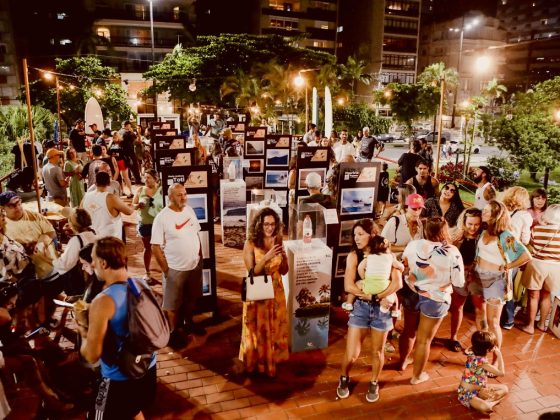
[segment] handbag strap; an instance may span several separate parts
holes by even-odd
[[[247,277],[252,285],[253,283],[254,285],[254,267],[252,267],[249,271],[247,275]],[[264,278],[266,284],[268,282],[268,278],[265,270],[262,275]]]

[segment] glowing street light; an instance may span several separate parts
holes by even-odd
[[[556,121],[560,123],[560,109],[556,110],[555,110],[554,114],[554,118]]]
[[[490,67],[492,63],[492,61],[490,57],[485,55],[477,58],[475,62],[475,69],[477,73],[483,73],[487,71]]]
[[[308,90],[306,81],[304,77],[303,77],[300,72],[294,79],[294,83],[297,88],[300,88],[305,86],[305,130],[307,133],[308,129],[308,119],[309,121],[308,114],[309,109],[308,98]]]
[[[44,75],[45,80],[49,81],[53,80],[54,77],[52,73],[48,72],[44,72],[43,77]]]
[[[304,86],[305,84],[305,80],[301,74],[298,74],[294,79],[294,85],[298,88],[300,88]]]
[[[337,104],[340,106],[343,106],[345,102],[344,98],[340,97],[342,98],[338,98],[337,100]]]

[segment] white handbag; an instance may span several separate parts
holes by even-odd
[[[272,278],[268,277],[266,274],[257,276],[253,276],[253,270],[251,269],[248,274],[243,280],[241,296],[243,301],[256,301],[274,299],[274,291],[272,283]]]

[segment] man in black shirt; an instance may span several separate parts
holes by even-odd
[[[418,154],[421,149],[421,143],[417,140],[413,140],[410,151],[402,154],[398,161],[399,169],[400,176],[399,187],[403,187],[407,180],[408,180],[416,175],[416,165],[417,161],[422,158]]]
[[[379,154],[384,148],[382,143],[378,141],[374,136],[370,136],[370,131],[369,127],[363,127],[363,137],[361,141],[361,145],[359,149],[358,157],[360,162],[366,162],[370,161],[374,156],[375,148],[379,149]]]
[[[122,139],[123,138],[121,145],[123,151],[123,155],[126,163],[133,175],[135,180],[135,184],[143,185],[141,178],[139,164],[134,150],[135,142],[138,141],[136,133],[133,131],[132,126],[130,121],[123,121]]]
[[[88,158],[86,146],[86,142],[85,123],[83,119],[78,119],[75,123],[74,128],[70,132],[69,136],[71,145],[76,151],[79,159],[83,161],[83,162],[87,162]]]

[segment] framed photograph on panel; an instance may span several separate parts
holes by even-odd
[[[374,187],[368,187],[364,188],[348,188],[340,191],[341,197],[341,206],[340,213],[341,215],[356,214],[369,214],[373,213],[374,207]]]
[[[209,232],[207,231],[199,231],[198,234],[200,241],[201,245],[202,255],[204,259],[210,258],[209,237]]]
[[[288,170],[267,170],[265,177],[265,187],[276,188],[287,188],[288,176]]]
[[[264,141],[260,140],[246,140],[245,143],[245,156],[260,156],[264,155],[265,145]]]
[[[558,338],[560,338],[560,297],[556,296],[553,303],[550,320],[549,327],[552,333]]]
[[[288,166],[289,160],[289,149],[268,149],[266,152],[266,165],[271,167],[278,166]]]
[[[208,188],[207,172],[205,171],[192,171],[183,185],[187,188]]]
[[[188,194],[188,204],[194,211],[200,224],[208,222],[207,201],[207,194]]]
[[[352,244],[352,229],[354,225],[356,222],[356,220],[348,220],[346,221],[341,221],[340,223],[340,227],[339,246],[351,246]]]
[[[209,269],[203,269],[202,272],[202,292],[203,296],[210,296],[211,294],[212,287],[211,286],[211,270]]]
[[[264,178],[261,176],[246,176],[245,179],[246,184],[246,188],[247,190],[256,189],[263,189],[264,187]]]
[[[344,277],[345,272],[346,268],[346,259],[349,253],[338,253],[337,256],[335,273],[335,277]]]
[[[247,159],[248,161],[247,172],[250,173],[262,173],[264,169],[264,159]]]

